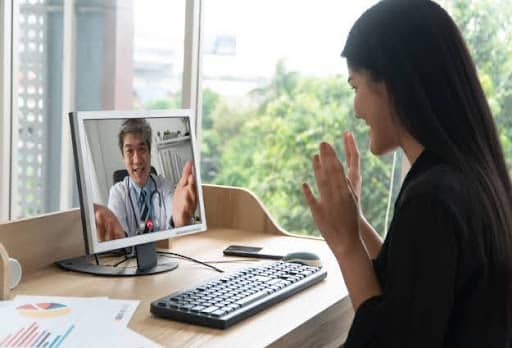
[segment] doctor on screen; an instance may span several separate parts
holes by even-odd
[[[146,120],[139,118],[135,119],[127,119],[122,125],[119,132],[119,145],[128,175],[122,180],[111,187],[108,202],[108,207],[116,216],[125,234],[129,236],[183,226],[190,223],[197,206],[197,194],[192,162],[188,161],[185,166],[180,180],[174,190],[171,179],[151,173],[151,147],[152,131],[150,126]]]

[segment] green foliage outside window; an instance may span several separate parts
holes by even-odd
[[[361,149],[365,175],[368,179],[363,187],[363,209],[368,217],[378,222],[376,227],[383,229],[384,218],[391,165],[390,156],[379,158],[370,155],[367,146],[367,128],[365,124],[355,119],[352,109],[352,94],[345,77],[321,78],[304,78],[293,72],[288,72],[283,64],[278,63],[273,81],[267,87],[254,90],[251,97],[258,102],[252,107],[228,106],[219,99],[211,114],[203,113],[203,124],[211,124],[210,128],[202,127],[202,162],[203,180],[212,183],[244,187],[256,193],[279,223],[289,232],[311,235],[318,235],[300,188],[303,181],[314,183],[311,159],[321,141],[327,141],[335,145],[343,162],[342,132],[349,129],[354,132]],[[214,92],[205,89],[206,96]]]
[[[444,0],[439,2],[451,13],[464,36],[479,72],[479,77],[481,81],[495,118],[509,169],[512,164],[512,39],[512,2],[508,0]]]
[[[282,61],[276,65],[275,75],[268,85],[254,90],[248,96],[249,103],[239,104],[229,103],[220,95],[209,89],[203,90],[203,102],[201,154],[203,182],[244,187],[256,193],[283,228],[289,232],[310,235],[319,235],[302,195],[300,187],[303,181],[314,183],[311,161],[312,155],[318,151],[318,144],[322,141],[327,141],[335,145],[340,158],[344,163],[344,156],[341,137],[344,130],[350,130],[354,133],[361,152],[361,166],[363,179],[362,210],[368,219],[380,233],[385,234],[384,223],[391,166],[391,155],[380,157],[373,156],[368,149],[367,126],[355,118],[352,105],[353,95],[346,82],[347,76],[337,76],[329,78],[309,78],[288,70]],[[509,0],[439,1],[452,15],[462,31],[477,65],[480,77],[498,125],[501,139],[509,165],[512,153],[512,4]],[[340,57],[340,70],[344,62]]]

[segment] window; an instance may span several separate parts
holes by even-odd
[[[14,85],[12,118],[13,136],[10,217],[15,218],[54,211],[78,205],[68,125],[67,113],[73,110],[118,110],[138,108],[173,108],[181,106],[184,35],[185,0],[177,1],[153,0],[150,7],[144,0],[76,0],[72,1],[54,0],[21,0],[12,3],[14,16],[13,69]]]
[[[452,15],[463,34],[475,62],[484,91],[487,97],[496,122],[501,142],[510,172],[512,168],[512,2],[505,0],[474,0],[470,1],[456,0],[443,0],[438,2]]]
[[[264,1],[204,0],[204,44],[202,74],[203,102],[202,125],[202,177],[205,182],[245,187],[255,192],[279,223],[289,232],[319,236],[300,188],[303,181],[314,183],[311,159],[321,141],[326,140],[335,145],[340,156],[344,156],[341,136],[344,130],[352,130],[356,135],[362,154],[364,184],[362,205],[367,216],[380,231],[384,231],[393,155],[377,158],[368,153],[366,127],[355,119],[352,104],[353,93],[347,83],[346,64],[340,55],[347,34],[354,21],[373,1],[344,2],[336,1]]]
[[[247,187],[259,196],[279,223],[288,231],[311,235],[318,235],[300,189],[301,181],[314,182],[310,159],[320,141],[325,140],[335,144],[342,161],[343,153],[340,137],[343,130],[348,129],[355,133],[362,155],[363,192],[361,205],[366,216],[381,235],[385,233],[402,177],[402,154],[377,158],[369,153],[367,146],[367,128],[353,118],[352,97],[346,83],[345,61],[338,57],[349,29],[355,20],[373,2],[305,1],[257,1],[240,3],[235,1],[204,0],[204,35],[207,49],[203,56],[202,173],[204,182]],[[448,0],[439,2],[449,10],[468,41],[498,124],[507,159],[511,162],[512,58],[512,5],[510,1],[490,0]],[[229,55],[219,54],[212,48],[219,38],[232,37],[234,51]]]
[[[289,232],[318,235],[300,191],[302,181],[314,182],[310,159],[322,139],[335,144],[342,160],[343,152],[340,136],[346,128],[355,132],[362,155],[363,186],[362,207],[367,217],[381,233],[385,232],[390,217],[385,212],[400,186],[402,155],[375,158],[367,149],[367,128],[353,117],[352,94],[347,85],[345,61],[339,56],[347,34],[355,19],[375,1],[306,0],[302,1],[168,0],[7,0],[0,2],[2,32],[0,41],[1,83],[0,105],[2,110],[0,153],[0,218],[15,218],[64,209],[77,205],[67,117],[67,112],[73,110],[149,108],[174,108],[195,100],[184,83],[188,69],[200,71],[202,82],[201,167],[203,182],[247,187],[258,195],[279,223]],[[452,15],[466,38],[496,119],[507,159],[512,166],[512,3],[507,0],[438,0]],[[202,5],[202,48],[200,61],[188,51],[195,48],[186,40],[185,20],[194,8],[191,3]]]
[[[36,214],[58,209],[55,205],[58,201],[51,198],[50,192],[58,185],[61,141],[61,92],[62,40],[56,43],[53,37],[62,33],[62,1],[20,1],[17,11],[18,26],[17,41],[12,47],[16,48],[14,62],[15,66],[13,100],[13,126],[14,130],[12,147],[13,155],[12,183],[13,217]]]

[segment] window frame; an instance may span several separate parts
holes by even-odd
[[[11,186],[11,171],[12,121],[12,93],[13,89],[12,82],[12,40],[13,34],[12,30],[13,26],[13,2],[9,1],[2,1],[0,4],[0,30],[4,33],[0,37],[0,108],[1,115],[0,124],[0,195],[0,220],[6,220],[10,218]]]

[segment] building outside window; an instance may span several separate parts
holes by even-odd
[[[11,219],[45,213],[78,206],[78,202],[69,135],[67,113],[74,110],[123,110],[147,108],[174,108],[181,105],[185,4],[185,0],[175,1],[153,0],[150,7],[144,0],[22,0],[13,2],[14,21],[13,72],[15,91],[13,97],[16,102],[12,111],[13,126],[11,208]],[[163,99],[172,100],[174,104],[158,104]]]

